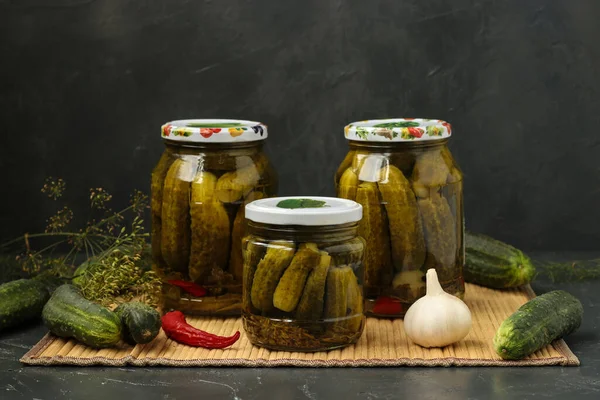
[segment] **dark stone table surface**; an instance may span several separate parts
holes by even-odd
[[[31,367],[20,364],[18,360],[45,334],[45,328],[39,325],[0,334],[0,399],[123,399],[245,399],[394,399],[536,399],[541,398],[600,399],[600,348],[599,343],[600,311],[600,281],[555,284],[542,280],[532,285],[538,294],[557,288],[564,289],[579,297],[585,309],[584,321],[580,330],[568,337],[566,342],[581,361],[581,367],[462,368],[202,368]],[[542,253],[534,256],[550,259],[584,259],[593,255],[586,253]]]

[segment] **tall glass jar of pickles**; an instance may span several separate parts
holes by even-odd
[[[338,170],[335,179],[338,196],[356,201],[363,206],[363,218],[359,226],[359,233],[366,241],[364,267],[366,306],[366,314],[381,317],[403,317],[409,306],[417,299],[425,294],[425,271],[435,267],[441,284],[445,291],[462,298],[464,294],[464,283],[462,269],[464,264],[462,174],[446,145],[451,135],[451,125],[444,121],[429,119],[387,119],[356,122],[345,127],[345,136],[349,140],[350,150]]]
[[[248,234],[243,241],[244,256],[243,307],[242,317],[245,330],[251,342],[256,345],[272,349],[290,351],[319,351],[342,347],[356,342],[363,331],[365,320],[363,312],[364,302],[362,284],[362,260],[365,242],[356,234],[363,207],[353,201],[335,198],[313,197],[287,197],[258,200],[246,205],[246,217],[248,221]]]
[[[152,173],[151,198],[153,267],[163,280],[163,299],[165,308],[201,315],[239,315],[241,311],[243,265],[241,241],[246,229],[244,205],[253,200],[273,196],[277,189],[277,176],[263,150],[263,144],[268,135],[266,126],[257,122],[238,120],[178,120],[163,125],[161,130],[165,150]]]

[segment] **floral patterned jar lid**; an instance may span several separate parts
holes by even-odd
[[[243,120],[225,119],[188,119],[168,122],[161,127],[161,137],[168,140],[177,141],[201,143],[221,143],[246,142],[263,140],[268,137],[267,126],[259,122]]]
[[[368,120],[351,123],[344,128],[345,136],[348,140],[358,141],[381,142],[402,142],[427,141],[445,139],[451,136],[451,125],[443,120],[414,118],[395,118],[391,119]]]
[[[330,225],[336,225],[357,222],[362,219],[362,206],[354,201],[340,198],[309,196],[294,196],[292,197],[279,197],[256,200],[246,205],[245,212],[246,219],[260,223],[278,225],[323,226]]]

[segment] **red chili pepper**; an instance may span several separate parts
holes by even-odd
[[[186,292],[191,294],[196,297],[202,297],[207,294],[207,290],[203,287],[195,283],[181,280],[168,280],[169,284],[176,286],[180,288]]]
[[[417,138],[421,138],[424,132],[424,130],[420,128],[410,127],[408,129],[409,135],[410,135]]]
[[[176,342],[196,347],[202,347],[212,349],[220,349],[228,347],[235,343],[240,337],[240,332],[238,331],[232,336],[228,337],[218,336],[195,328],[187,323],[184,314],[179,311],[173,311],[165,314],[162,318],[162,327],[167,336]]]
[[[400,300],[390,297],[385,296],[381,296],[377,298],[377,299],[372,309],[373,314],[386,315],[398,315],[402,313],[402,305]]]
[[[163,135],[167,137],[170,136],[171,130],[172,130],[172,126],[169,124],[168,124],[163,127]]]

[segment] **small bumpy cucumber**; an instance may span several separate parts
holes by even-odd
[[[466,259],[464,269],[465,281],[483,286],[500,289],[517,287],[530,283],[536,272],[532,262],[523,252],[507,244],[484,235],[466,232],[465,237],[465,247]]]
[[[251,293],[256,267],[265,254],[266,248],[258,245],[249,237],[247,236],[242,239],[242,249],[244,261],[242,286],[248,290],[243,290],[243,307],[249,310],[252,306]]]
[[[131,302],[121,304],[115,309],[115,313],[119,316],[123,325],[122,334],[124,340],[128,343],[133,345],[138,344],[143,344],[151,342],[158,334],[161,326],[161,317],[157,310],[146,304],[139,302]]]
[[[286,269],[279,281],[274,292],[273,299],[273,305],[280,310],[287,312],[293,311],[297,306],[304,289],[307,278],[310,272],[319,264],[321,256],[315,243],[301,244],[299,249],[295,254],[290,264]]]
[[[396,272],[417,270],[424,265],[426,254],[426,249],[422,223],[415,195],[409,182],[400,170],[391,164],[388,168],[382,168],[380,175],[384,178],[377,183],[386,209],[389,225],[392,259]]]
[[[353,168],[348,168],[341,176],[338,185],[338,197],[347,199],[351,200],[355,200],[357,193],[357,189],[359,182],[357,174],[351,169]]]
[[[273,296],[277,285],[281,276],[290,263],[295,253],[295,246],[292,242],[284,241],[274,241],[269,244],[264,257],[258,264],[253,278],[251,292],[251,301],[253,306],[257,309],[267,312],[273,309]]]
[[[162,155],[152,173],[151,180],[151,216],[152,218],[151,245],[152,254],[155,261],[162,265],[164,262],[161,251],[162,210],[163,188],[165,178],[169,168],[174,160],[173,156],[171,155],[170,151],[165,151]]]
[[[427,254],[423,270],[425,271],[431,268],[435,268],[442,285],[456,278],[457,239],[455,232],[455,224],[450,207],[446,199],[435,192],[429,198],[419,199],[418,204],[422,219],[426,242]]]
[[[165,177],[162,194],[163,201],[161,212],[162,221],[161,230],[161,255],[169,268],[187,275],[190,255],[191,238],[190,219],[190,201],[191,183],[195,176],[197,165],[195,160],[176,159],[169,168]]]
[[[300,300],[296,310],[296,319],[300,321],[308,320],[309,321],[315,321],[320,319],[323,313],[325,291],[326,287],[326,280],[331,262],[331,257],[325,252],[321,250],[319,263],[310,273],[308,277]]]
[[[210,274],[213,269],[226,269],[228,265],[230,237],[230,221],[226,210],[221,202],[215,197],[215,190],[217,179],[214,174],[204,171],[199,171],[191,185],[190,197],[191,233],[191,242],[189,262],[189,276],[193,282],[201,283]]]
[[[365,239],[368,244],[365,248],[364,263],[364,281],[367,288],[376,288],[383,285],[388,285],[392,275],[391,266],[392,266],[388,225],[387,217],[379,198],[379,192],[376,184],[371,182],[363,182],[358,186],[356,200],[363,208],[363,218],[360,222],[358,232],[361,237]]]
[[[343,318],[347,317],[348,309],[348,293],[352,286],[350,280],[356,278],[352,269],[348,266],[330,268],[327,275],[324,314],[325,319],[335,324],[344,324]]]
[[[66,284],[61,286],[56,290],[43,308],[42,315],[44,322],[50,331],[59,337],[73,338],[89,346],[97,348],[110,347],[118,343],[121,337],[121,322],[118,316],[107,308],[103,307],[84,298],[76,287],[70,284]]]
[[[20,279],[0,285],[0,331],[7,328],[16,326],[22,323],[36,318],[40,316],[43,308],[50,296],[44,284],[38,280],[28,279]]]
[[[514,360],[524,358],[554,341],[577,330],[581,324],[583,313],[583,308],[579,300],[567,292],[560,290],[556,290],[542,295],[531,300],[522,306],[501,324],[493,340],[495,351],[504,359]]]

